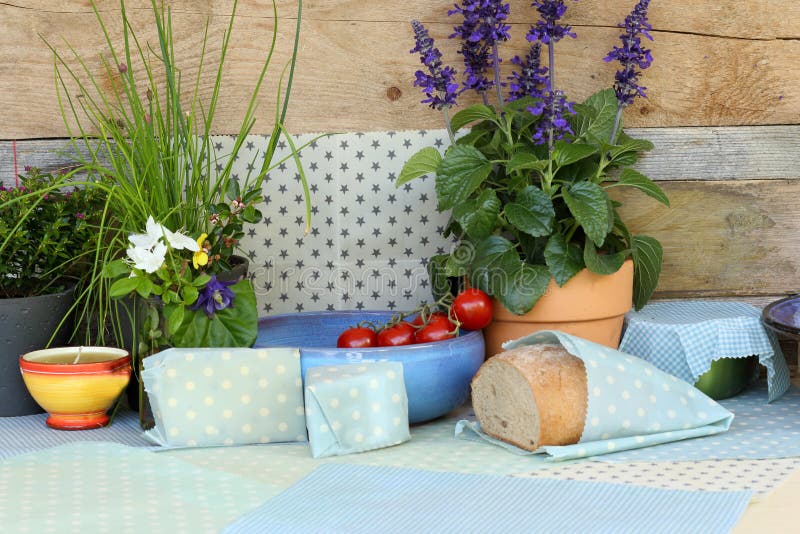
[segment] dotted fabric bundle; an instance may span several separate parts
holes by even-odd
[[[359,364],[315,367],[307,370],[305,394],[307,425],[312,454],[315,458],[353,453],[395,445],[409,440],[408,404],[401,362],[364,362]]]
[[[306,440],[299,350],[286,348],[253,349],[241,348],[224,349],[169,349],[145,359],[142,377],[154,411],[156,427],[144,434],[155,443],[167,447],[223,446],[262,443],[301,441]]]
[[[588,392],[587,414],[582,435],[578,444],[565,446],[547,446],[535,451],[548,454],[550,459],[563,460],[592,456],[725,432],[731,425],[733,414],[692,386],[638,358],[580,338],[556,331],[543,331],[503,345],[505,349],[538,344],[558,344],[583,361],[586,369]],[[507,448],[517,448],[484,435],[475,421],[462,421],[457,424],[456,434],[468,439],[477,435]]]

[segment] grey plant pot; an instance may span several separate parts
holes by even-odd
[[[22,379],[18,361],[20,356],[31,351],[45,348],[51,336],[67,313],[74,302],[73,287],[61,293],[23,298],[0,299],[0,416],[4,417],[28,415],[39,413],[43,411],[29,394]],[[72,322],[67,320],[59,331],[51,346],[60,346],[66,342],[72,329]]]

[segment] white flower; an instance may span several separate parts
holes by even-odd
[[[163,236],[166,229],[161,225],[155,222],[152,216],[149,216],[146,225],[146,234],[132,234],[129,236],[129,240],[135,247],[150,250],[158,243]]]
[[[184,234],[169,231],[168,229],[164,228],[164,234],[168,242],[172,248],[177,250],[184,249],[194,252],[197,252],[200,248],[196,240]]]
[[[147,273],[152,273],[159,269],[164,262],[167,250],[167,246],[158,241],[151,249],[137,246],[127,249],[127,255],[133,262],[135,268],[143,270]]]
[[[195,252],[199,250],[199,246],[196,241],[190,237],[180,233],[171,231],[164,226],[155,222],[152,216],[149,216],[146,225],[146,234],[133,234],[129,236],[129,240],[135,247],[147,250],[153,253],[155,245],[161,243],[161,238],[164,237],[169,245],[176,250],[186,249]]]

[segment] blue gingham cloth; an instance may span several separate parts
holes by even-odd
[[[320,467],[289,489],[227,527],[222,534],[304,534],[310,532],[339,533],[385,533],[429,532],[458,534],[495,532],[504,534],[566,532],[727,533],[737,522],[750,500],[751,492],[688,491],[583,481],[507,477],[492,475],[477,475],[346,464],[328,464]]]
[[[722,358],[741,358],[758,355],[759,363],[767,368],[768,390],[768,403],[773,401],[785,393],[790,383],[789,370],[774,333],[765,329],[761,322],[761,311],[755,307],[742,302],[682,301],[650,303],[638,312],[633,311],[626,314],[626,329],[618,350],[640,357],[658,368],[692,384],[702,375],[709,370],[713,361]]]

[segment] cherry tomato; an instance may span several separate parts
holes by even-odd
[[[415,343],[426,343],[439,341],[451,338],[455,336],[455,327],[445,314],[435,314],[429,321],[427,325],[416,331],[415,336]]]
[[[451,315],[460,322],[463,327],[469,330],[480,330],[486,326],[491,322],[493,315],[493,308],[492,301],[485,292],[475,288],[470,288],[463,291],[456,296],[451,307]]]
[[[429,315],[429,323],[432,322],[438,318],[447,318],[447,314],[440,312],[435,312]],[[423,326],[423,321],[421,313],[412,320],[411,324],[415,326]]]
[[[363,327],[354,327],[346,330],[341,333],[337,340],[337,348],[364,348],[377,346],[377,335],[371,328]]]
[[[377,335],[377,346],[399,346],[413,344],[416,328],[407,322],[403,321],[395,325],[380,331]]]

